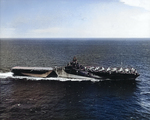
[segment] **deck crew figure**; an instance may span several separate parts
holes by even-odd
[[[73,62],[77,63],[77,60],[75,56],[74,55]]]

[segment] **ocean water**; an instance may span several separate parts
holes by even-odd
[[[101,120],[105,119],[112,120],[150,120],[150,39],[79,39],[71,39],[2,39],[0,41],[0,119],[5,120],[50,120],[48,119],[57,120]],[[94,80],[87,81],[79,79],[51,78],[14,77],[10,71],[12,67],[17,66],[42,67],[52,67],[59,66],[64,67],[67,63],[71,61],[74,56],[76,56],[80,64],[87,66],[122,67],[134,67],[140,75],[135,81],[112,81],[110,80],[106,81],[102,79],[98,81]]]

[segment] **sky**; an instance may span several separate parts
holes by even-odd
[[[0,0],[0,38],[150,38],[150,0]]]

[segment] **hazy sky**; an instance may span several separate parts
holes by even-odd
[[[150,0],[0,0],[0,37],[3,38],[52,38],[56,37],[57,38],[65,37],[74,38],[89,38],[87,37],[97,38],[150,38]]]

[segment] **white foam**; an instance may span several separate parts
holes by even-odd
[[[12,72],[8,72],[6,73],[0,73],[0,78],[4,78],[13,77],[13,73]]]
[[[150,94],[150,92],[141,92],[140,94],[144,95],[145,94]]]
[[[146,100],[144,101],[140,101],[139,104],[140,106],[150,112],[150,103]]]
[[[12,72],[8,72],[6,73],[0,73],[0,78],[9,78],[17,80],[23,80],[23,79],[27,80],[38,81],[42,80],[57,81],[90,81],[95,82],[102,81],[99,79],[89,78],[85,79],[87,78],[82,79],[76,78],[78,79],[73,78],[69,78],[57,77],[53,77],[45,78],[35,77],[21,76],[13,76],[13,73]]]

